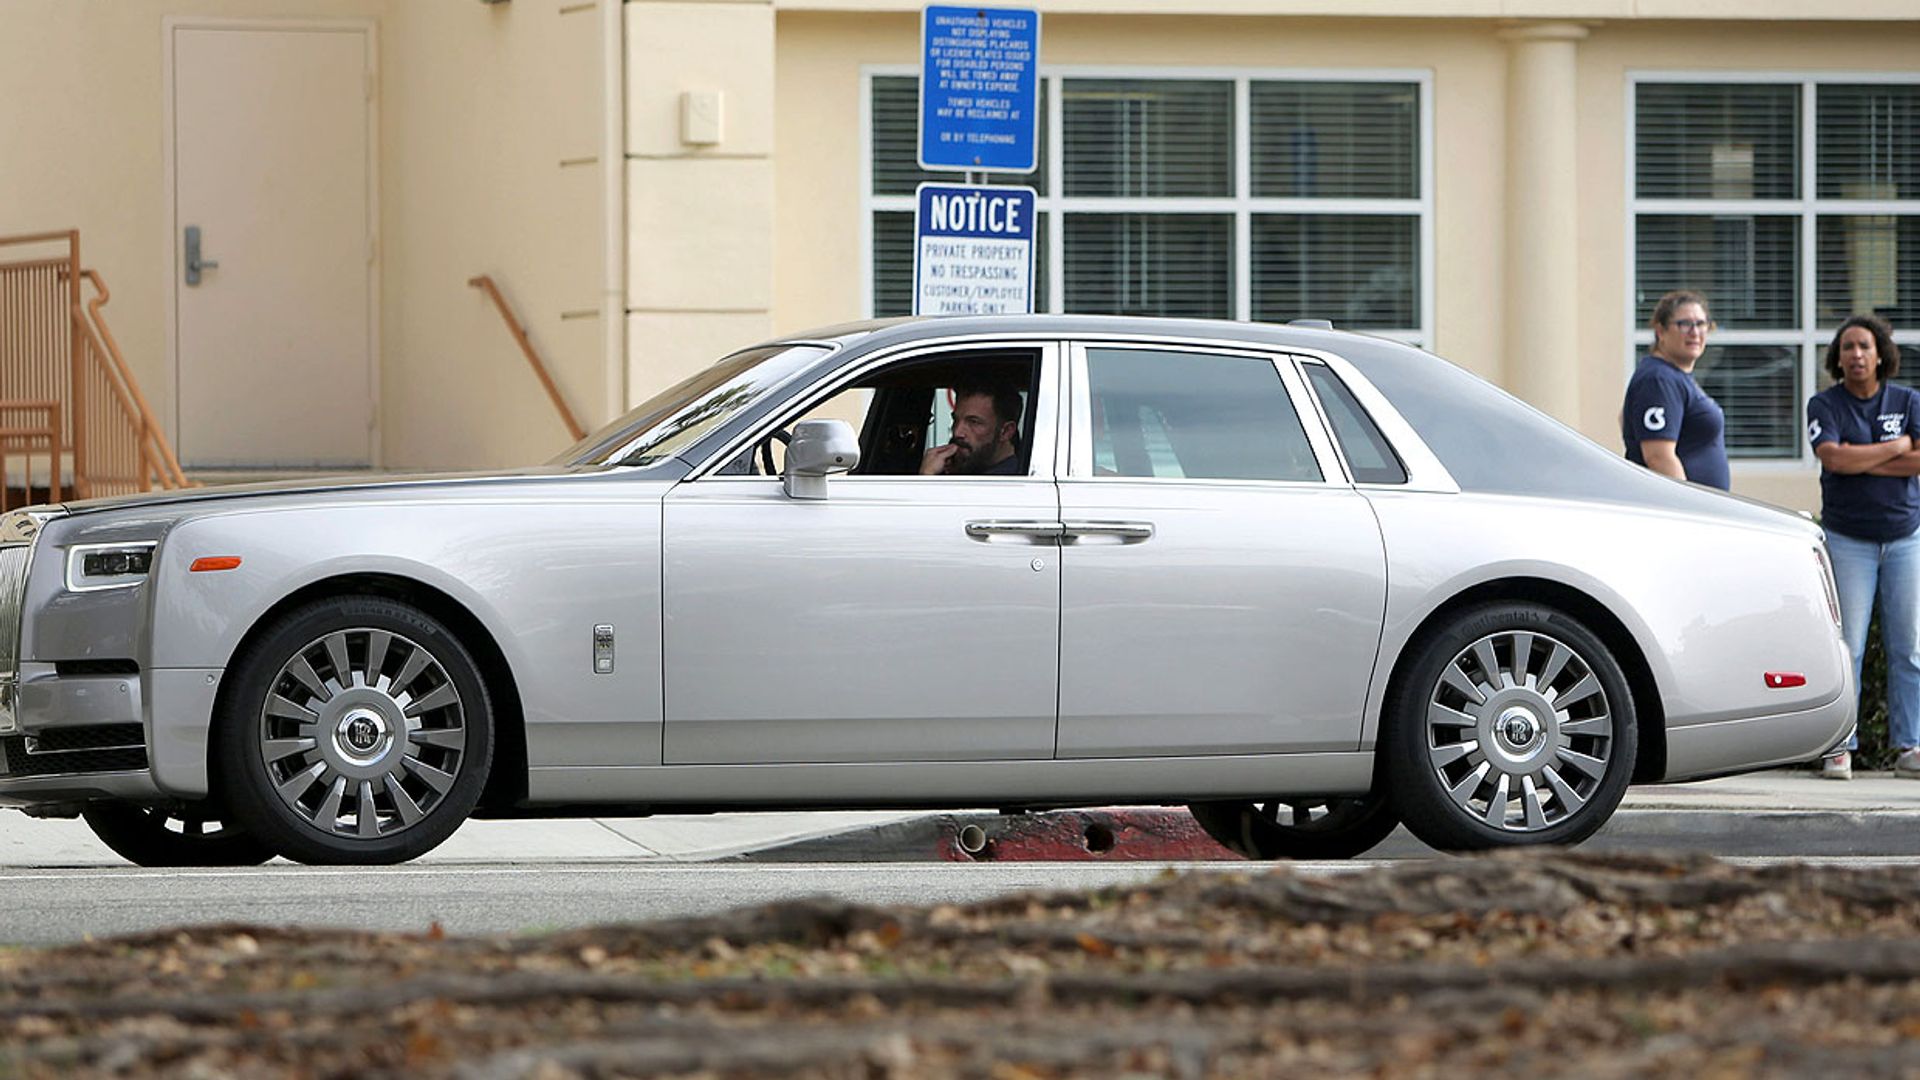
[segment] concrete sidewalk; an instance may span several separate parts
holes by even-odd
[[[1044,858],[1201,860],[1235,858],[1199,833],[1184,809],[1115,808],[1012,816],[986,812],[903,811],[724,814],[622,818],[471,822],[421,861],[481,863],[628,861],[895,861]],[[1780,770],[1688,784],[1631,788],[1609,825],[1582,847],[1595,850],[1680,850],[1722,854],[1920,855],[1920,781],[1862,772],[1851,782],[1826,781],[1810,770]],[[0,816],[0,867],[125,866],[77,820],[39,820],[11,812]],[[1432,853],[1401,829],[1374,853],[1382,857],[1409,857]]]

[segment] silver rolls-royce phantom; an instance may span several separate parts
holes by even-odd
[[[1441,850],[1578,842],[1604,824],[1629,784],[1703,777],[1813,759],[1847,737],[1855,695],[1820,530],[1801,517],[1647,473],[1440,358],[1388,341],[1310,326],[1042,316],[878,322],[822,329],[735,353],[644,404],[543,467],[501,473],[206,489],[33,508],[0,519],[0,802],[40,815],[83,815],[108,845],[139,864],[396,862],[431,850],[470,817],[730,809],[1187,804],[1211,835],[1249,857],[1342,857],[1368,850],[1399,822]]]

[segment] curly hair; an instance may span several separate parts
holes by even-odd
[[[1898,373],[1900,360],[1900,349],[1893,339],[1893,330],[1888,321],[1876,314],[1862,314],[1849,317],[1838,328],[1825,354],[1825,370],[1836,383],[1844,380],[1840,364],[1840,346],[1842,338],[1848,330],[1857,327],[1865,328],[1873,335],[1879,360],[1876,378],[1880,380],[1890,379]]]

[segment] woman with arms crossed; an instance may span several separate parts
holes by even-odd
[[[1861,315],[1846,319],[1827,351],[1824,366],[1836,383],[1808,400],[1808,438],[1821,464],[1822,520],[1841,605],[1843,629],[1851,654],[1858,687],[1868,629],[1877,598],[1887,659],[1887,698],[1890,745],[1898,749],[1895,775],[1920,778],[1920,479],[1920,453],[1914,446],[1920,431],[1920,395],[1907,386],[1887,382],[1899,369],[1899,351],[1887,322],[1877,316]],[[1851,779],[1851,750],[1857,749],[1857,737],[1849,737],[1848,746],[1823,760],[1822,776]]]

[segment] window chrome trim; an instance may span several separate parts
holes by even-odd
[[[1060,340],[1030,333],[979,334],[956,340],[914,341],[879,350],[801,392],[788,385],[778,388],[788,392],[787,400],[769,414],[769,418],[727,443],[720,452],[699,463],[682,482],[728,482],[779,479],[757,475],[719,476],[716,471],[775,430],[790,425],[795,417],[825,401],[875,370],[899,362],[926,359],[946,353],[979,351],[983,349],[1033,349],[1039,353],[1040,365],[1034,414],[1037,431],[1027,433],[1029,473],[1019,476],[971,477],[999,482],[1052,482],[1057,474],[1055,463],[1060,415]],[[834,477],[833,484],[922,479],[912,475],[870,476],[842,475]]]

